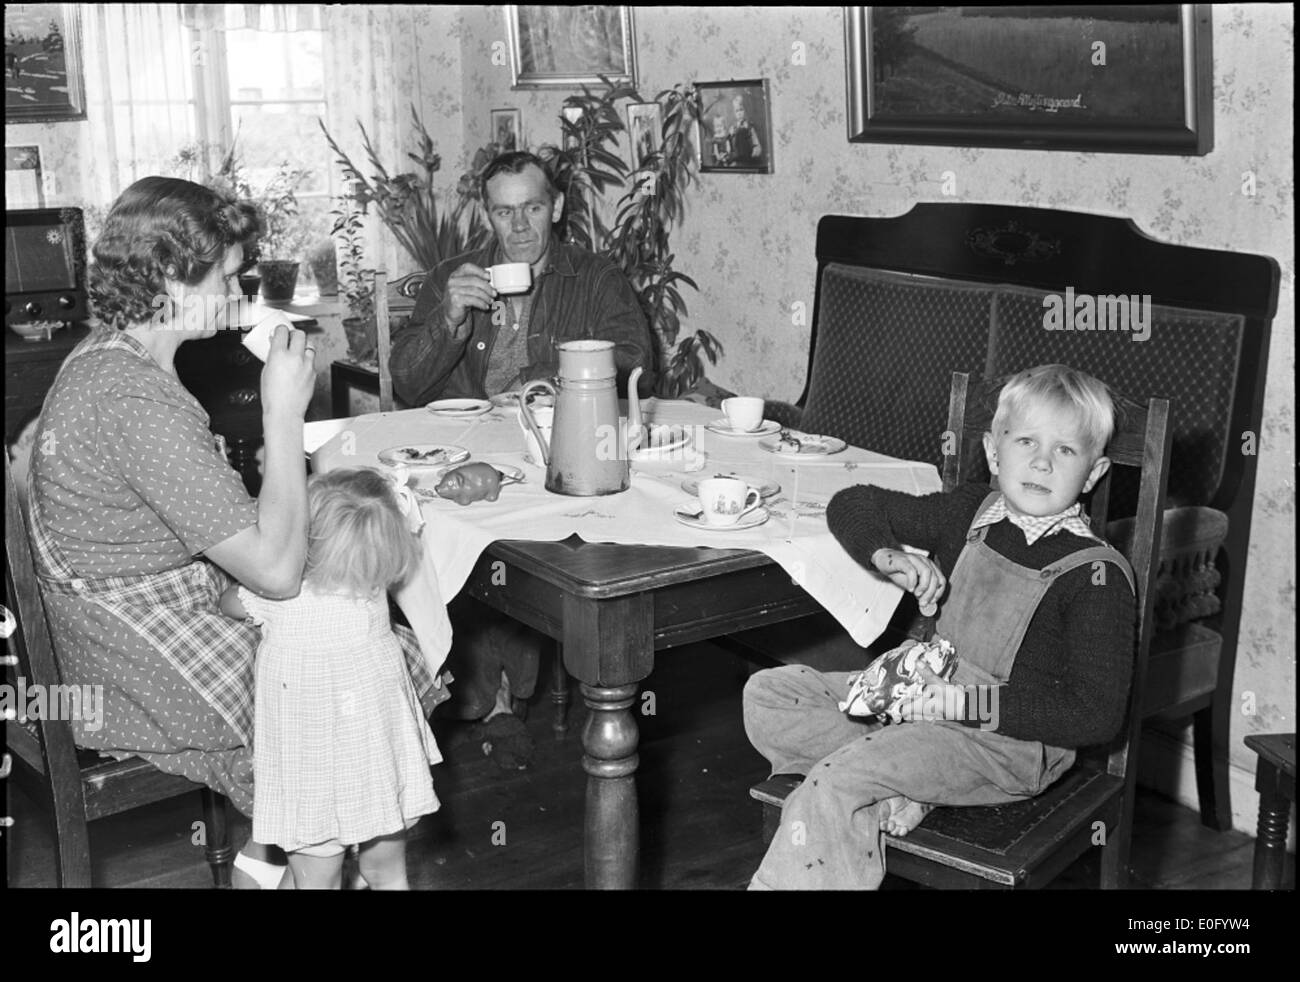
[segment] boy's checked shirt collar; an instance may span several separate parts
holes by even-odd
[[[1041,517],[1025,516],[1011,512],[1007,507],[1004,495],[999,494],[996,500],[985,509],[973,522],[970,529],[972,533],[983,527],[993,525],[1005,518],[1022,530],[1029,545],[1033,545],[1040,538],[1062,531],[1067,531],[1085,538],[1098,539],[1091,529],[1080,502],[1054,515]]]

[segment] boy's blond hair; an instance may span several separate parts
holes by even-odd
[[[1084,442],[1094,459],[1102,455],[1114,431],[1114,406],[1108,387],[1093,376],[1061,364],[1049,364],[1022,371],[1011,378],[1001,389],[990,430],[995,440],[1006,427],[1012,415],[1024,411],[1029,404],[1046,405],[1074,411],[1080,417]]]
[[[367,596],[402,583],[414,572],[420,560],[419,545],[399,507],[396,494],[387,478],[370,468],[337,469],[311,478],[308,485],[310,516],[307,559],[303,577],[317,586]]]

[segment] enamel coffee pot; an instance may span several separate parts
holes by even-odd
[[[626,437],[620,421],[613,341],[581,340],[560,343],[557,387],[546,381],[533,381],[524,386],[520,396],[520,414],[541,449],[546,466],[545,488],[555,493],[576,496],[595,496],[623,492],[630,486],[629,447],[639,445],[641,411],[635,385],[642,369],[634,369],[629,380],[629,410],[631,441]],[[555,397],[551,435],[548,443],[528,405],[529,397],[535,391],[547,391]]]

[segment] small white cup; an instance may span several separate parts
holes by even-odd
[[[701,504],[703,517],[708,524],[723,527],[732,526],[738,523],[742,517],[758,508],[762,502],[759,490],[749,487],[744,481],[733,478],[711,478],[699,482],[698,497]]]
[[[517,419],[525,439],[525,461],[538,466],[545,466],[543,455],[535,437],[529,428],[522,415],[522,411],[517,410]],[[530,409],[537,424],[549,445],[552,437],[554,408],[549,406],[540,406],[533,404]]]
[[[721,406],[726,417],[733,430],[744,432],[752,432],[760,428],[763,422],[765,403],[762,398],[754,397],[732,397],[722,401]]]
[[[293,325],[280,313],[276,311],[271,311],[258,322],[241,340],[242,345],[261,361],[265,363],[268,359],[272,336],[275,327],[282,323],[292,330]]]
[[[529,290],[531,286],[531,266],[527,263],[520,262],[516,263],[505,263],[488,267],[487,271],[491,285],[498,293],[507,295],[523,293]]]

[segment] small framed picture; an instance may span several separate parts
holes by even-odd
[[[773,173],[772,135],[769,88],[767,79],[696,83],[698,116],[701,129],[697,143],[700,172]]]
[[[627,106],[628,122],[628,131],[630,135],[630,152],[632,169],[636,170],[645,167],[662,146],[663,119],[661,106],[656,102],[649,103],[632,103]]]
[[[573,129],[583,117],[585,110],[579,106],[564,106],[561,110],[562,123],[561,148],[565,150],[573,149],[579,145],[580,139]]]
[[[7,209],[45,208],[45,202],[40,147],[35,145],[5,146],[6,165],[5,196]]]
[[[491,141],[499,145],[503,153],[524,149],[522,134],[522,112],[517,109],[497,109],[491,111]]]

